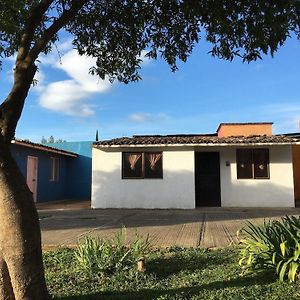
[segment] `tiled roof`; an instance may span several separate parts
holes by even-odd
[[[30,142],[32,141],[18,139],[14,139],[13,141],[12,139],[12,144],[14,144],[18,145],[35,149],[48,152],[55,153],[61,155],[72,157],[77,157],[78,155],[76,153],[60,149],[46,145],[38,143]]]
[[[261,136],[247,136],[249,137],[239,136],[219,138],[214,134],[211,135],[145,135],[129,137],[125,137],[108,140],[100,141],[93,144],[94,147],[119,146],[147,145],[192,145],[215,144],[290,144],[299,143],[299,139],[294,138],[283,135],[275,135],[269,136],[265,135]]]
[[[286,136],[295,138],[299,139],[300,137],[300,132],[295,132],[297,133],[289,133],[283,134]]]

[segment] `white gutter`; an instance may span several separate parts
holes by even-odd
[[[300,145],[300,140],[299,142],[295,142],[273,143],[212,143],[190,144],[145,144],[123,145],[93,145],[93,148],[133,148],[154,147],[208,147],[216,147],[214,146],[222,147],[226,147],[230,146],[234,147],[251,146],[270,146],[291,145]]]

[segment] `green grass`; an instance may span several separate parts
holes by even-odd
[[[299,280],[292,284],[288,283],[280,283],[273,274],[265,272],[243,276],[238,265],[239,249],[235,248],[228,248],[217,250],[171,248],[164,250],[157,250],[147,257],[145,273],[137,273],[133,271],[120,272],[109,276],[105,275],[89,274],[80,269],[74,257],[74,250],[68,249],[62,249],[51,252],[46,252],[44,256],[45,261],[46,275],[49,290],[54,299],[60,300],[109,299],[113,300],[122,299],[134,300],[139,299],[203,299],[208,300],[212,299],[241,300],[245,299],[278,300],[300,299],[300,285]]]

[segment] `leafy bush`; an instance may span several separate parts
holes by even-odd
[[[241,251],[241,258],[239,261],[240,266],[245,270],[254,271],[271,270],[279,276],[280,281],[283,281],[286,277],[290,282],[294,282],[297,277],[299,277],[300,253],[300,217],[290,216],[292,217],[287,216],[278,221],[275,220],[266,222],[262,225],[256,225],[250,222],[241,231],[246,237],[240,240],[243,247]]]
[[[148,236],[144,239],[137,235],[133,241],[127,246],[125,245],[126,231],[124,226],[114,237],[112,240],[104,240],[96,238],[88,237],[83,241],[85,242],[79,244],[75,252],[75,256],[80,266],[89,271],[95,273],[114,273],[112,272],[127,270],[136,267],[138,259],[143,256],[149,251],[150,245]]]

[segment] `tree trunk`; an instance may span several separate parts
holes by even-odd
[[[10,152],[10,146],[0,140],[0,242],[0,285],[0,293],[1,299],[26,300],[47,300],[49,297],[45,282],[42,258],[40,229],[38,216],[33,199],[33,196],[28,187],[23,176],[20,171]]]
[[[6,263],[2,257],[1,255],[0,258],[0,299],[11,300],[15,299],[13,292],[9,275]]]

